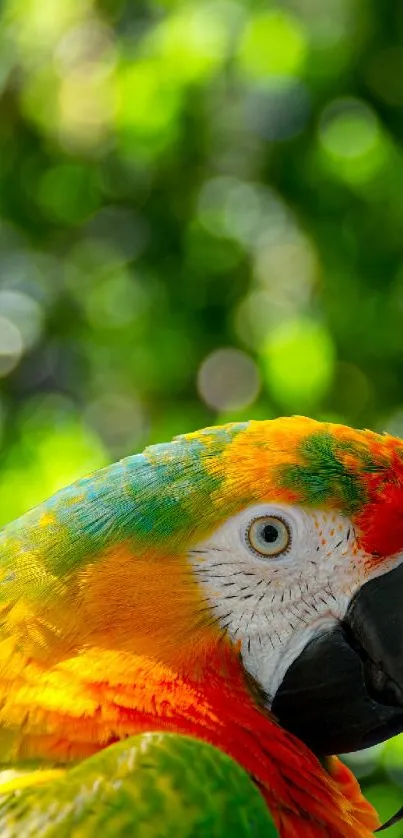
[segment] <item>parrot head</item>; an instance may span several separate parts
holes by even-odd
[[[372,745],[403,730],[403,442],[393,437],[297,417],[208,428],[150,448],[75,483],[0,532],[0,573],[1,636],[6,646],[9,681],[25,660],[36,661],[41,672],[68,660],[78,661],[92,650],[139,656],[181,671],[194,671],[222,638],[238,653],[244,673],[256,687],[263,705],[319,755],[351,751]],[[21,661],[10,655],[10,638],[15,638]]]
[[[218,498],[237,495],[239,508],[190,550],[189,555],[214,617],[234,643],[239,642],[243,665],[262,691],[264,701],[281,723],[319,755],[354,751],[379,743],[403,730],[403,443],[395,438],[295,417],[268,422],[253,422],[236,433],[222,457],[224,476],[217,491]]]

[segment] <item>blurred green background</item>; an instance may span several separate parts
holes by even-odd
[[[61,0],[2,0],[0,15],[0,522],[6,522],[78,476],[155,441],[208,424],[247,417],[264,418],[295,412],[403,434],[403,54],[403,6],[394,0],[192,0]],[[403,803],[403,740],[397,739],[351,760],[370,797],[386,818]],[[395,826],[386,834],[403,837],[403,826]]]

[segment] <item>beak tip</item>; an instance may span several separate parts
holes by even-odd
[[[403,820],[403,805],[394,816],[393,816],[386,822],[375,830],[376,834],[387,829],[398,823],[399,821]]]

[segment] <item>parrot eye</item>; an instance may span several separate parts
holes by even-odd
[[[247,543],[259,556],[272,557],[276,557],[287,551],[291,543],[291,533],[289,528],[285,521],[281,518],[276,516],[263,516],[254,520],[250,523],[246,533],[246,539]]]

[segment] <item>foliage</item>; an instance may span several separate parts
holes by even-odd
[[[219,421],[299,412],[398,433],[403,432],[402,372],[403,264],[403,158],[401,150],[403,90],[403,14],[394,0],[276,0],[62,0],[3,0],[0,15],[0,426],[1,430],[0,519],[5,522],[83,473],[156,440]],[[403,746],[399,739],[355,759],[354,765],[384,817],[400,806],[403,777]],[[387,835],[403,835],[403,826],[395,826]]]

